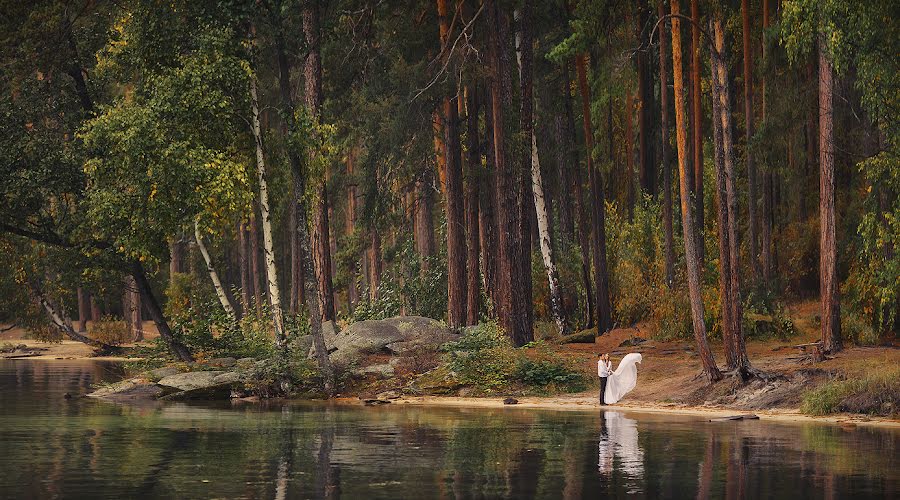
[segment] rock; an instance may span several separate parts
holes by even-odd
[[[226,368],[230,368],[236,365],[237,361],[234,357],[224,357],[222,358],[215,358],[208,361],[208,365],[217,367]]]
[[[513,405],[518,404],[518,400],[514,398],[510,397],[503,399],[503,403],[506,405]]]
[[[368,406],[373,406],[377,405],[390,404],[391,402],[392,401],[377,399],[365,399],[364,398],[363,403]]]
[[[232,384],[243,383],[244,380],[242,375],[238,372],[226,372],[213,378],[212,382],[217,385],[226,384]]]
[[[594,330],[582,330],[584,331],[577,332],[555,339],[554,342],[558,344],[579,343],[595,343],[595,334]]]
[[[253,363],[256,361],[255,358],[247,357],[243,358],[241,358],[237,360],[237,364],[240,365],[248,365]]]
[[[226,373],[222,371],[195,371],[166,376],[158,381],[158,385],[174,389],[180,391],[186,391],[204,388],[216,385],[214,379],[219,375]]]
[[[441,322],[427,318],[415,316],[402,316],[381,320],[369,320],[355,323],[334,336],[330,346],[326,339],[332,361],[339,366],[346,366],[366,355],[381,352],[395,354],[420,348],[437,349],[441,344],[458,339],[458,335],[454,333]]]
[[[382,400],[392,400],[399,399],[402,395],[397,391],[393,390],[389,390],[376,394],[376,398]]]
[[[373,375],[382,378],[389,378],[394,376],[395,372],[394,368],[390,363],[373,365],[354,370],[353,374],[359,376],[366,376]]]
[[[99,389],[87,395],[89,397],[99,398],[114,401],[150,400],[155,399],[164,393],[164,389],[153,383],[147,380],[138,378],[125,380]]]
[[[164,367],[158,368],[149,372],[148,375],[151,380],[159,380],[163,378],[180,373],[180,369],[176,368],[178,367],[171,366]]]
[[[632,337],[625,340],[618,347],[631,347],[639,345],[647,341],[646,339],[639,337]]]

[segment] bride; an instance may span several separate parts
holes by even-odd
[[[638,353],[630,353],[623,358],[616,369],[608,375],[603,400],[605,404],[615,404],[636,386],[637,376],[637,368],[636,364],[642,362],[642,356]]]

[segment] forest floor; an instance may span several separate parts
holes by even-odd
[[[576,362],[590,377],[595,377],[597,353],[611,352],[614,364],[627,352],[639,352],[643,355],[637,387],[611,409],[708,415],[712,418],[739,413],[753,413],[764,419],[814,420],[857,424],[882,425],[900,427],[900,420],[849,413],[817,417],[804,416],[799,410],[804,394],[832,380],[860,378],[868,374],[894,370],[900,365],[900,350],[895,341],[889,345],[874,347],[847,346],[844,350],[817,363],[801,349],[794,346],[815,342],[820,337],[815,321],[818,310],[817,302],[809,301],[794,304],[787,309],[799,334],[787,340],[753,340],[746,343],[752,367],[769,376],[769,380],[755,379],[745,383],[735,375],[713,385],[707,384],[700,371],[700,364],[692,342],[685,340],[662,341],[648,340],[636,346],[619,347],[633,337],[648,338],[647,331],[640,326],[616,329],[596,339],[595,343],[567,344],[552,347],[557,353]],[[67,340],[60,343],[44,343],[24,338],[24,332],[19,328],[0,333],[0,344],[24,344],[30,348],[44,349],[31,359],[72,359],[125,360],[111,357],[100,358],[91,357],[91,349],[83,344]],[[519,406],[567,410],[599,407],[597,388],[582,393],[544,396],[517,397]],[[482,407],[503,406],[503,397],[422,396],[401,398],[393,403]],[[721,342],[714,341],[711,345],[720,368],[725,364]],[[145,338],[149,340],[157,335],[151,322],[145,324]]]

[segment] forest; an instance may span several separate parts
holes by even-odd
[[[826,360],[848,346],[893,346],[900,321],[900,163],[898,159],[900,4],[894,1],[790,0],[550,0],[59,0],[43,2],[1,1],[0,15],[0,321],[45,341],[75,340],[107,354],[139,342],[142,356],[187,362],[223,355],[273,359],[274,380],[308,375],[322,393],[335,395],[347,378],[327,354],[336,333],[357,322],[411,315],[438,320],[454,331],[490,330],[518,348],[574,337],[601,338],[615,329],[639,326],[644,338],[688,340],[697,355],[692,366],[709,384],[731,376],[767,378],[746,348],[754,339],[790,338],[795,328],[786,308],[800,301],[815,302],[816,357]]]

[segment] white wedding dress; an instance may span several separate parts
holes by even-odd
[[[637,368],[636,364],[642,362],[642,356],[638,353],[629,353],[620,362],[616,370],[609,375],[607,379],[607,384],[604,393],[604,404],[613,404],[617,402],[636,386],[637,376]]]

